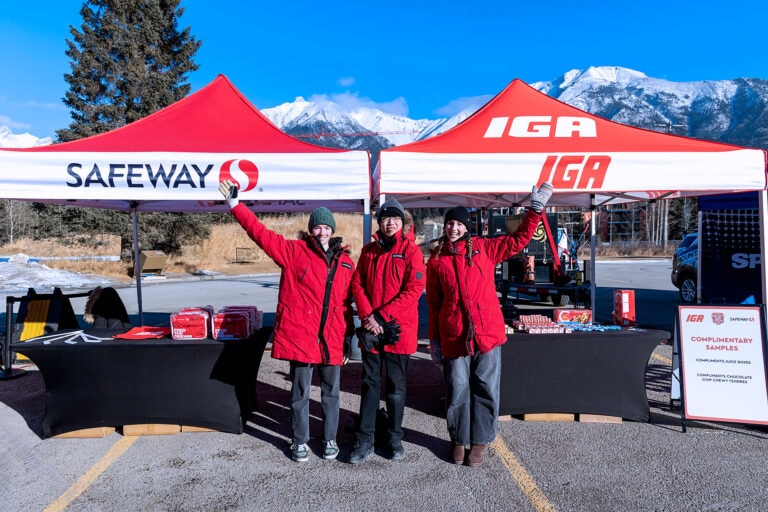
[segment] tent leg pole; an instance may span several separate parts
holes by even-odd
[[[762,272],[761,278],[762,280],[762,301],[758,302],[764,304],[768,303],[768,264],[766,263],[768,256],[768,191],[764,189],[759,192],[759,206],[760,228],[761,252]]]
[[[13,311],[14,297],[6,297],[6,340],[3,346],[2,352],[2,357],[3,369],[0,373],[0,380],[8,379],[17,377],[26,373],[25,370],[12,367],[12,358],[10,346],[13,340]]]
[[[139,325],[144,325],[141,283],[141,276],[139,266],[139,259],[140,255],[139,250],[138,222],[136,209],[135,205],[131,212],[134,247],[134,275],[136,280],[138,312]]]
[[[596,286],[596,223],[597,209],[595,203],[595,196],[592,194],[590,210],[591,211],[590,222],[590,282],[591,308],[596,319],[597,313]]]
[[[370,203],[370,199],[364,198],[363,233],[363,245],[366,245],[371,239],[371,224]]]

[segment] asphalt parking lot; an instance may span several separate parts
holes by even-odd
[[[352,361],[342,369],[342,414],[338,440],[342,451],[337,461],[327,461],[319,458],[319,391],[313,391],[311,458],[302,465],[289,460],[289,444],[287,363],[263,357],[257,388],[259,409],[250,416],[243,435],[207,432],[128,437],[116,432],[102,438],[42,439],[42,419],[45,407],[44,384],[32,365],[23,376],[0,381],[0,509],[18,511],[171,510],[342,510],[522,510],[599,511],[616,510],[659,511],[666,510],[763,511],[768,494],[768,429],[760,426],[689,421],[683,433],[679,403],[669,404],[672,345],[660,344],[650,358],[645,376],[652,419],[648,422],[597,423],[524,421],[515,417],[499,422],[499,431],[485,464],[477,469],[449,463],[449,442],[443,417],[442,375],[422,345],[409,366],[408,399],[404,424],[407,459],[395,462],[385,458],[382,450],[361,465],[347,464],[359,398],[360,364]],[[670,260],[645,260],[632,263],[598,264],[597,320],[609,314],[611,289],[635,289],[639,324],[672,331],[677,295],[669,282]],[[265,311],[275,311],[277,276],[242,276],[180,283],[153,283],[143,287],[145,324],[162,319],[190,297],[205,297],[208,304],[255,302]],[[136,314],[135,289],[119,290],[130,312]],[[82,306],[72,301],[77,312]]]

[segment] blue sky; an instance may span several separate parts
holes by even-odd
[[[460,110],[467,98],[495,95],[516,77],[528,82],[553,80],[572,69],[585,69],[591,66],[620,66],[640,71],[649,76],[675,81],[722,80],[742,77],[768,78],[768,39],[765,34],[766,3],[755,1],[676,0],[635,2],[599,1],[497,1],[453,2],[391,0],[387,2],[183,0],[180,27],[188,27],[203,44],[195,59],[201,68],[188,78],[194,92],[222,73],[260,110],[302,97],[322,96],[344,104],[363,104],[416,119],[446,117]],[[0,126],[6,125],[15,133],[30,133],[39,137],[53,136],[55,130],[69,125],[71,116],[61,100],[68,88],[62,76],[70,69],[65,53],[70,24],[80,29],[82,0],[44,0],[36,3],[6,2],[0,13]]]

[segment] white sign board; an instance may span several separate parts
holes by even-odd
[[[768,382],[766,378],[766,363],[762,307],[756,306],[732,306],[698,305],[694,306],[679,306],[679,333],[681,356],[684,412],[687,419],[696,419],[727,422],[768,424]]]

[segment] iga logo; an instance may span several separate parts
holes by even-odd
[[[492,117],[483,138],[500,138],[506,133],[509,137],[528,138],[546,138],[550,137],[561,138],[592,138],[597,137],[597,126],[593,119],[586,117],[562,116],[556,117],[541,115],[543,116],[514,116],[510,124],[510,117]]]
[[[219,174],[219,183],[229,179],[237,185],[241,192],[245,192],[254,189],[258,182],[259,172],[257,166],[249,160],[237,159],[227,161],[221,166]]]

